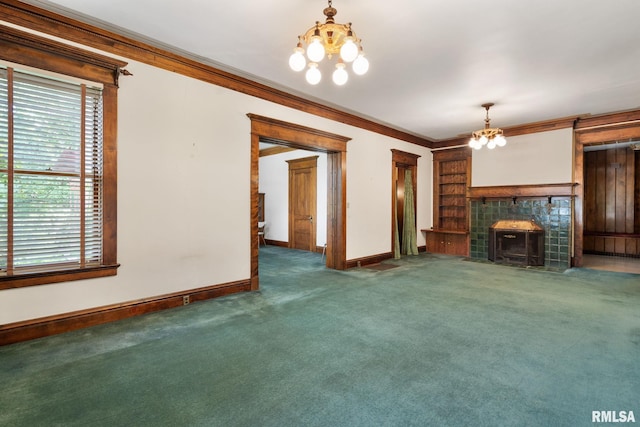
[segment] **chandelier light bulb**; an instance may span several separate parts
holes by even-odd
[[[492,150],[497,147],[502,147],[506,145],[506,140],[501,129],[491,127],[489,115],[489,109],[495,104],[491,103],[486,103],[481,105],[486,111],[485,125],[484,128],[473,132],[471,140],[469,142],[469,146],[478,150],[486,145],[488,149]]]
[[[354,73],[358,75],[362,75],[366,73],[368,71],[369,65],[369,61],[365,58],[363,53],[360,53],[353,63],[352,66]]]
[[[289,64],[293,71],[302,71],[307,67],[306,80],[312,84],[320,83],[321,75],[318,65],[326,56],[330,60],[335,58],[340,65],[336,67],[332,75],[333,81],[338,85],[343,85],[348,81],[349,77],[345,64],[352,64],[353,72],[357,75],[364,75],[369,70],[369,62],[364,56],[361,41],[352,29],[352,23],[343,24],[337,23],[335,19],[337,11],[332,5],[332,0],[328,0],[328,6],[323,11],[326,18],[324,23],[318,21],[304,33],[298,36],[298,42],[297,47],[289,59]]]
[[[318,64],[313,62],[311,62],[310,64],[309,62],[309,67],[305,75],[306,79],[309,84],[315,85],[319,83],[321,79],[321,73],[319,69],[318,68]]]
[[[341,86],[345,84],[347,82],[348,78],[348,74],[345,69],[345,64],[339,61],[336,65],[336,69],[333,73],[332,77],[333,81],[336,85]]]
[[[289,57],[289,65],[291,69],[297,72],[301,71],[305,68],[306,64],[306,60],[304,56],[304,49],[301,47],[296,47],[293,54]]]
[[[311,43],[307,49],[307,56],[309,60],[316,63],[321,62],[325,55],[325,49],[321,42],[321,36],[314,36]]]
[[[355,60],[358,55],[358,48],[352,36],[346,37],[343,45],[340,50],[340,56],[344,62],[350,63]]]

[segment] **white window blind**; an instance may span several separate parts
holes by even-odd
[[[100,264],[102,253],[102,98],[100,89],[19,72],[6,69],[0,75],[0,269],[11,274],[22,269],[29,271],[43,271]]]

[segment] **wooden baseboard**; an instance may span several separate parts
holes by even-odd
[[[288,248],[289,247],[289,243],[285,241],[280,241],[268,239],[266,239],[266,244],[268,245],[282,247]]]
[[[346,268],[361,267],[367,265],[376,264],[385,260],[393,258],[393,252],[387,252],[389,253],[384,253],[348,260],[346,262]]]
[[[250,280],[240,281],[189,290],[136,301],[84,310],[8,324],[0,325],[0,346],[63,333],[79,329],[98,325],[144,314],[176,307],[195,302],[240,292],[251,291]]]
[[[289,242],[266,239],[266,244],[268,245],[280,247],[289,248]],[[316,246],[315,248],[315,252],[318,253],[322,253],[323,251],[323,246]]]
[[[385,253],[349,260],[347,260],[346,264],[346,268],[361,267],[367,265],[376,264],[385,260],[393,258],[393,253],[389,252]],[[426,245],[417,247],[419,252],[426,252]]]

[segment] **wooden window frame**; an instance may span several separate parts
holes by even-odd
[[[0,26],[0,59],[12,63],[103,84],[103,239],[102,265],[61,270],[41,271],[37,273],[26,272],[0,277],[0,289],[7,289],[117,275],[117,259],[117,98],[118,78],[127,63],[8,27]]]

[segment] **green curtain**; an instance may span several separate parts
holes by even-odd
[[[416,222],[415,215],[415,208],[413,187],[412,180],[412,171],[409,169],[405,169],[405,184],[404,207],[403,240],[402,238],[402,253],[409,255],[418,255]]]
[[[395,259],[401,258],[401,254],[399,238],[398,224],[397,207],[397,181],[396,184],[396,191],[394,191],[393,204],[393,210],[394,232],[394,249],[393,254]]]

